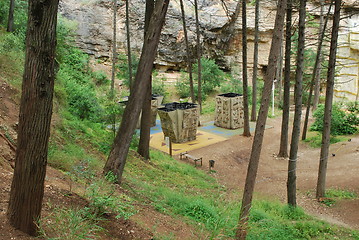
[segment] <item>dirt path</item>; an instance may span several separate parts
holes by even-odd
[[[329,222],[357,229],[359,229],[359,199],[351,200],[345,200],[339,201],[334,207],[326,207],[314,200],[313,196],[316,186],[318,170],[320,149],[315,149],[301,143],[299,147],[298,156],[297,173],[298,205],[302,207],[309,213]],[[253,137],[247,138],[240,136],[235,136],[226,141],[199,149],[191,151],[192,155],[204,157],[204,168],[208,168],[208,160],[212,159],[216,161],[215,166],[216,173],[214,174],[220,183],[228,187],[229,189],[242,190],[244,186],[247,168]],[[284,203],[286,202],[287,159],[276,158],[279,149],[281,118],[268,119],[267,124],[274,127],[266,130],[263,145],[255,190],[259,194],[266,197],[277,199]],[[357,135],[352,138],[350,142],[344,142],[333,144],[330,148],[330,154],[335,152],[335,157],[330,155],[328,163],[327,182],[327,188],[334,188],[347,189],[359,193],[359,136]]]

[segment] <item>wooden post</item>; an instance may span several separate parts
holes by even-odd
[[[172,143],[170,137],[169,139],[169,153],[172,158]]]

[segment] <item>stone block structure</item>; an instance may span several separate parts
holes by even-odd
[[[160,117],[161,121],[162,130],[165,136],[170,138],[171,142],[176,143],[181,143],[191,141],[196,139],[197,130],[199,114],[197,104],[189,103],[182,103],[174,102],[165,104],[164,107],[158,108],[158,113]]]
[[[243,127],[244,123],[243,116],[243,96],[239,94],[235,93],[227,93],[216,96],[216,103],[215,118],[214,125],[220,127],[230,129],[237,129]]]

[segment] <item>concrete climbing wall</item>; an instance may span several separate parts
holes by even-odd
[[[196,104],[190,103],[179,103],[175,102],[173,103],[168,103],[163,107],[158,109],[158,113],[160,117],[161,121],[161,125],[164,136],[170,138],[171,142],[176,143],[181,143],[194,140],[196,139],[197,130],[199,114],[198,116],[198,108]]]
[[[241,95],[234,93],[227,93],[216,96],[216,103],[215,118],[214,125],[224,128],[231,129],[235,129],[243,127],[244,122],[243,117],[243,98]]]

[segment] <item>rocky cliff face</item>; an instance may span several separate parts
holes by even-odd
[[[112,28],[112,0],[62,0],[60,4],[60,14],[66,18],[77,22],[77,41],[79,46],[86,52],[98,58],[111,56]],[[199,13],[201,36],[201,41],[204,55],[215,58],[220,63],[224,66],[230,67],[232,61],[236,59],[240,48],[240,41],[241,23],[239,19],[236,23],[234,37],[229,41],[228,33],[224,30],[230,21],[230,17],[234,12],[237,2],[232,0],[227,0],[224,5],[220,0],[209,1],[205,0],[199,1]],[[180,8],[178,1],[171,1],[166,20],[166,24],[163,30],[156,63],[158,65],[166,66],[170,68],[178,68],[185,65],[185,48]],[[131,35],[131,42],[133,51],[139,53],[142,47],[144,23],[143,25],[145,4],[145,0],[136,0],[130,1]],[[271,33],[274,23],[275,5],[275,1],[267,1],[261,5],[261,13],[263,17],[260,24],[261,38],[261,44],[269,46],[261,47],[260,60],[261,64],[265,64],[269,49]],[[126,48],[125,7],[123,1],[118,1],[118,19],[117,24],[118,42],[118,50],[124,52]],[[195,47],[195,20],[193,4],[189,0],[184,0],[190,45],[194,55]],[[253,32],[254,26],[254,7],[249,5],[248,22],[248,29],[249,33]],[[252,42],[251,35],[248,42]]]
[[[204,55],[215,59],[224,68],[234,70],[241,61],[241,48],[242,44],[241,35],[241,17],[238,18],[234,25],[234,31],[228,32],[231,16],[235,10],[237,1],[231,0],[199,0],[199,13],[201,37],[201,44]],[[86,52],[98,58],[109,58],[112,54],[112,15],[113,0],[61,0],[60,7],[60,14],[66,18],[77,22],[77,43]],[[349,17],[341,21],[341,26],[339,56],[338,61],[351,69],[339,68],[341,81],[351,81],[351,86],[341,87],[343,92],[349,92],[348,88],[357,90],[351,91],[357,94],[359,83],[358,61],[359,57],[358,42],[359,2],[354,0],[348,0],[344,2],[342,15]],[[179,1],[171,1],[161,39],[156,60],[156,66],[176,70],[185,66],[185,60],[186,54]],[[265,68],[269,52],[276,9],[276,0],[262,1],[260,7],[260,32],[259,65]],[[140,53],[142,46],[143,37],[145,0],[130,0],[131,37],[132,51]],[[117,36],[118,51],[125,53],[126,49],[125,8],[124,1],[118,1],[117,24]],[[187,23],[192,54],[195,54],[196,44],[194,7],[191,1],[184,0]],[[249,67],[251,66],[253,54],[254,26],[254,5],[248,4],[247,18],[248,46],[248,55]],[[319,19],[320,11],[319,0],[312,0],[307,3],[307,11],[311,13],[315,19]],[[309,29],[315,38],[316,29]]]

